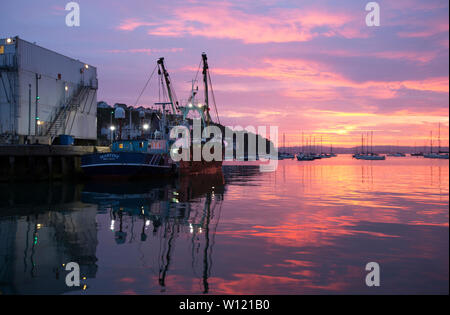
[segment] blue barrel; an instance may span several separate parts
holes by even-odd
[[[73,145],[74,143],[74,138],[72,136],[68,135],[59,135],[60,145]]]

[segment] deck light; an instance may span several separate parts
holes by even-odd
[[[13,42],[12,38],[7,38],[6,41],[7,44],[11,44]]]
[[[65,91],[68,91],[68,86],[66,84],[65,89]]]
[[[113,131],[115,130],[115,126],[111,125],[113,126],[110,126],[110,130]]]
[[[145,130],[149,129],[149,125],[148,124],[144,124],[143,127],[144,131]]]
[[[85,64],[85,68],[88,69],[89,69],[89,65],[87,64]]]

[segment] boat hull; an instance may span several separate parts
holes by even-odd
[[[172,165],[167,162],[167,158],[160,154],[155,154],[135,152],[115,152],[111,153],[95,153],[82,156],[81,161],[81,167],[84,173],[87,177],[102,178],[116,177],[120,178],[141,177],[152,177],[158,175],[169,175],[175,172],[175,164]]]
[[[214,174],[222,171],[222,161],[180,161],[178,165],[178,171],[180,175],[188,175],[209,174]]]

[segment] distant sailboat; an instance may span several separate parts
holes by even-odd
[[[371,138],[370,153],[369,150],[369,136],[367,133],[367,138],[366,143],[367,141],[366,148],[366,152],[364,152],[364,135],[362,135],[362,140],[361,153],[358,153],[352,156],[355,158],[361,160],[384,160],[387,158],[383,155],[379,155],[373,152],[373,130],[371,133]]]
[[[399,145],[397,140],[397,146],[396,148],[397,152],[393,153],[390,153],[386,156],[393,157],[406,157],[406,154],[405,154],[401,152],[398,152],[400,151],[399,149]]]
[[[288,152],[284,151],[285,152],[278,152],[278,160],[289,159],[294,159],[295,156],[292,154]],[[283,132],[283,149],[286,150],[285,139],[285,135]]]
[[[439,124],[438,144],[438,152],[434,153],[433,150],[433,141],[432,130],[430,133],[430,153],[426,154],[424,154],[424,158],[444,159],[449,159],[449,153],[447,152],[442,152],[441,148],[440,129],[440,122]]]

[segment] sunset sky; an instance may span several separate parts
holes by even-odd
[[[33,1],[1,1],[0,37],[16,36],[90,64],[97,67],[99,80],[98,99],[113,104],[117,102],[133,105],[155,65],[156,58],[164,56],[179,99],[186,99],[202,53],[208,53],[214,90],[222,123],[226,125],[279,125],[280,140],[284,132],[290,145],[299,144],[301,131],[341,146],[359,145],[362,132],[373,130],[376,144],[424,145],[432,129],[436,135],[439,121],[444,145],[448,145],[449,105],[449,1],[408,0],[380,1],[381,23],[380,27],[368,27],[365,22],[367,1],[268,0],[178,1],[156,1],[78,0],[81,11],[81,26],[69,28],[65,24],[65,6],[68,1],[45,0]],[[145,93],[138,105],[151,105],[158,95],[154,81],[152,87]]]

